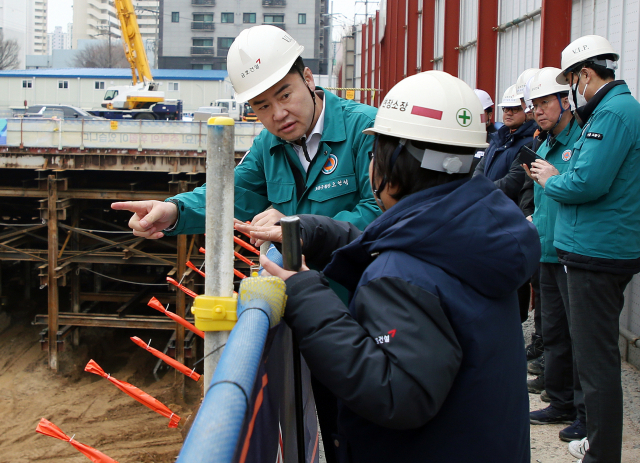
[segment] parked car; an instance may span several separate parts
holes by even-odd
[[[92,115],[86,111],[80,108],[74,106],[57,104],[48,104],[44,105],[32,105],[24,112],[24,117],[49,117],[54,116],[59,117],[61,116],[65,119],[78,119],[99,120],[103,120],[104,118]]]

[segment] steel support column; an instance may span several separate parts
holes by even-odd
[[[572,0],[555,0],[552,2],[548,0],[542,0],[541,21],[541,38],[540,61],[540,68],[547,67],[560,67],[561,63],[561,51],[571,42],[571,22]]]
[[[413,75],[420,72],[418,68],[418,31],[420,15],[418,4],[419,4],[418,0],[408,0],[407,13],[407,63],[406,67],[407,71],[407,76]]]
[[[369,66],[368,59],[368,52],[367,54],[368,46],[368,35],[370,32],[367,22],[362,24],[362,28],[361,61],[361,77],[360,88],[369,88],[366,84]],[[360,97],[359,99],[360,103],[365,103],[365,100],[367,93],[366,91],[360,91]]]
[[[401,81],[406,76],[407,36],[407,24],[406,9],[407,7],[406,0],[396,0],[396,22],[397,26],[396,39],[396,49],[395,53],[397,57],[397,61],[395,71],[394,85]]]
[[[433,65],[435,42],[434,36],[435,24],[435,0],[423,0],[422,23],[422,46],[421,67],[420,71],[425,71],[434,69]]]
[[[459,44],[460,5],[460,0],[445,0],[444,17],[444,33],[443,56],[443,70],[448,73],[454,76],[458,76],[459,53],[456,49]]]
[[[367,32],[368,30],[367,39],[367,76],[365,84],[366,88],[374,88],[372,83],[375,70],[372,59],[374,55],[375,45],[374,39],[375,34],[374,27],[376,26],[375,23],[371,17],[369,17],[368,20]],[[370,90],[366,95],[365,103],[369,105],[373,105],[373,98],[374,92]]]
[[[375,30],[374,41],[375,39],[375,54],[376,58],[375,63],[375,75],[374,84],[376,88],[383,89],[381,81],[381,46],[379,37],[380,23],[380,10],[376,11]],[[380,92],[376,92],[376,96],[373,101],[371,105],[378,107],[380,106],[382,90],[378,91]]]
[[[57,341],[59,300],[58,299],[58,289],[56,275],[58,252],[58,232],[57,211],[56,207],[58,198],[57,191],[57,181],[54,175],[49,175],[47,183],[48,189],[47,215],[48,237],[48,258],[47,275],[48,297],[48,355],[49,365],[51,369],[58,371]]]
[[[178,235],[177,240],[177,276],[181,282],[186,271],[187,251],[187,235]],[[184,348],[185,329],[181,324],[176,324],[175,355],[175,359],[183,365],[185,361]],[[186,294],[182,291],[176,289],[176,314],[185,319],[186,303]],[[179,389],[181,397],[184,398],[185,388],[185,376],[176,371],[175,376],[176,384]],[[179,181],[179,190],[181,193],[188,190],[188,186],[186,181]]]
[[[476,70],[476,87],[485,91],[490,95],[493,101],[496,101],[497,71],[497,49],[498,33],[492,29],[498,24],[498,12],[499,0],[478,0],[478,28],[477,47]]]

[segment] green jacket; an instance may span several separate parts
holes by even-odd
[[[556,201],[546,196],[542,187],[534,182],[534,198],[535,210],[533,216],[533,222],[537,229],[540,238],[542,253],[540,261],[546,263],[559,263],[554,243],[554,231],[559,205]],[[550,147],[548,138],[538,149],[537,154],[555,166],[562,175],[569,167],[572,155],[572,147],[580,136],[581,129],[577,122],[573,119],[555,139],[554,146]]]
[[[235,170],[235,218],[246,222],[271,205],[284,215],[305,214],[317,214],[352,223],[362,230],[381,213],[372,195],[368,174],[369,161],[368,154],[372,149],[373,137],[360,133],[365,129],[373,125],[377,108],[342,99],[329,92],[324,91],[325,104],[324,127],[316,158],[306,174],[293,147],[264,129],[255,139],[250,149]],[[205,184],[190,192],[171,197],[179,202],[180,217],[174,229],[167,235],[186,234],[200,234],[205,232]],[[298,201],[295,178],[292,169],[298,169],[306,183],[306,188]]]
[[[613,88],[604,96],[587,121],[578,140],[574,145],[568,171],[563,174],[549,178],[545,186],[545,194],[560,204],[555,230],[554,247],[567,252],[584,256],[606,259],[626,260],[640,258],[640,105],[631,94],[627,85],[623,84]]]

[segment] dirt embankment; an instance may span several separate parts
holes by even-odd
[[[60,357],[61,371],[55,374],[47,367],[47,352],[41,351],[37,336],[42,327],[33,327],[25,320],[12,324],[0,334],[0,449],[0,462],[15,463],[46,462],[87,462],[86,458],[65,442],[38,434],[34,430],[41,417],[48,419],[78,441],[95,448],[121,463],[146,462],[169,463],[174,461],[182,444],[181,428],[200,396],[200,385],[187,378],[186,401],[180,397],[173,370],[166,372],[159,382],[154,379],[152,371],[157,359],[131,342],[128,336],[155,337],[152,346],[162,349],[168,335],[148,331],[135,333],[127,330],[82,329],[81,346],[73,350],[69,347]],[[182,418],[178,429],[168,429],[168,420],[130,398],[105,379],[83,371],[85,364],[92,358],[114,377],[131,383],[158,399]]]

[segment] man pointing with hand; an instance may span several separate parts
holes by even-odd
[[[228,69],[238,103],[248,101],[265,127],[235,170],[235,218],[241,221],[252,221],[252,225],[271,226],[283,216],[304,213],[318,214],[349,222],[363,230],[380,212],[371,192],[368,176],[369,154],[373,142],[360,132],[373,125],[376,112],[375,108],[339,98],[315,85],[311,70],[305,66],[300,56],[304,48],[283,30],[273,26],[263,25],[244,30],[233,43],[228,54]],[[206,212],[205,201],[206,184],[191,192],[179,194],[164,201],[138,201],[112,203],[112,209],[134,212],[128,224],[137,236],[154,239],[168,235],[204,233]]]

